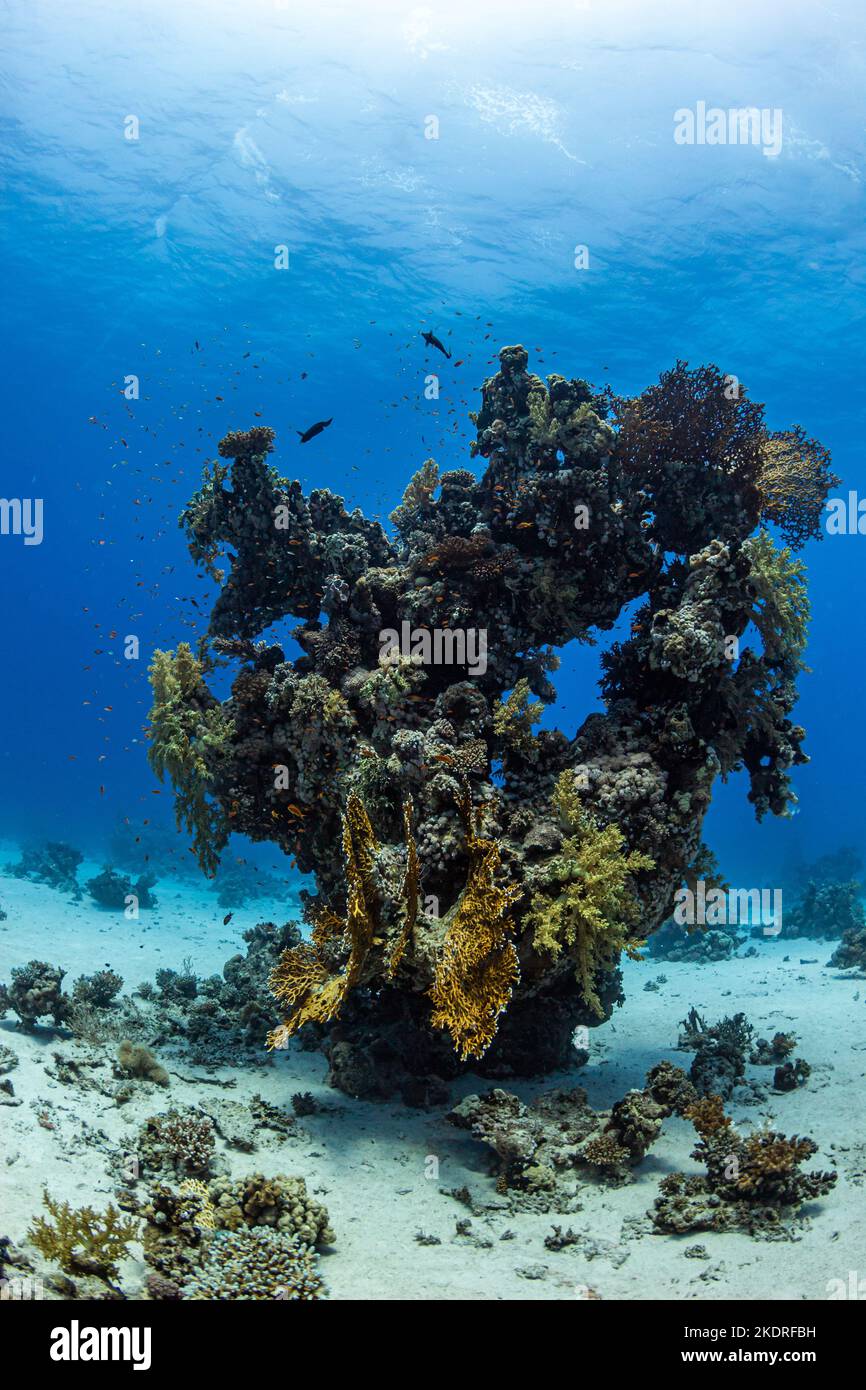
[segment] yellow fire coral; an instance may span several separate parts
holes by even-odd
[[[501,860],[496,842],[482,837],[473,823],[470,792],[466,787],[457,800],[464,826],[469,862],[466,886],[451,913],[433,986],[429,992],[433,1002],[432,1027],[447,1029],[462,1060],[483,1055],[495,1037],[500,1016],[508,1004],[513,988],[519,980],[519,963],[514,945],[508,938],[507,914],[518,894],[515,888],[498,887],[494,879]]]
[[[761,500],[761,514],[764,520],[777,524],[788,544],[797,550],[807,539],[820,535],[820,523],[827,492],[840,481],[829,469],[830,453],[815,440],[807,438],[804,431],[799,427],[789,431],[768,433],[763,444],[757,484]]]
[[[583,809],[571,774],[565,771],[558,780],[553,799],[555,809],[571,833],[564,838],[560,852],[545,867],[539,878],[544,890],[534,895],[527,921],[534,929],[534,947],[557,957],[566,948],[575,960],[576,974],[584,1001],[600,1018],[605,1013],[596,989],[597,972],[614,970],[623,951],[634,959],[643,943],[629,930],[638,917],[638,905],[631,887],[631,876],[637,871],[654,867],[653,859],[639,851],[624,852],[625,838],[615,823],[602,827]]]
[[[328,909],[319,912],[315,923],[311,941],[285,951],[269,977],[269,987],[275,996],[289,1005],[291,1012],[286,1021],[268,1035],[267,1046],[272,1049],[280,1047],[308,1021],[326,1023],[338,1013],[345,997],[357,982],[376,933],[376,892],[374,880],[374,856],[379,847],[366,811],[359,797],[353,794],[349,797],[343,821],[343,844],[348,887],[347,913],[345,922]],[[328,957],[340,939],[350,954],[342,971],[334,974],[328,965]]]
[[[420,893],[419,872],[417,849],[411,826],[412,806],[411,798],[403,804],[404,835],[407,847],[407,864],[402,886],[401,896],[404,907],[404,921],[392,951],[388,965],[388,979],[393,980],[398,969],[407,946],[411,941],[417,919]]]
[[[212,876],[228,837],[228,821],[222,809],[208,799],[208,790],[213,778],[213,767],[224,754],[234,727],[215,700],[211,704],[203,680],[203,667],[187,643],[180,643],[175,653],[156,649],[149,671],[154,700],[149,716],[149,763],[161,782],[167,774],[175,790],[175,807],[178,826],[184,825],[193,838],[193,847],[204,871]]]

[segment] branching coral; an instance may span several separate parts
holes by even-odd
[[[536,748],[533,726],[540,719],[544,709],[544,702],[531,700],[528,680],[522,677],[506,700],[498,703],[493,712],[493,731],[502,742],[506,749],[512,749],[526,757]]]
[[[654,860],[638,850],[624,852],[625,837],[616,825],[601,826],[583,809],[571,772],[564,772],[557,781],[553,805],[569,831],[557,856],[548,861],[539,877],[546,890],[535,895],[527,920],[534,930],[534,949],[557,956],[565,950],[573,957],[583,1000],[600,1017],[604,1013],[595,983],[599,971],[614,971],[623,952],[636,959],[642,942],[634,936],[633,925],[640,914],[632,887],[632,876],[639,871],[654,868]]]
[[[56,1261],[65,1272],[92,1273],[106,1279],[117,1277],[117,1261],[126,1256],[128,1243],[138,1237],[138,1221],[125,1217],[111,1203],[102,1214],[88,1206],[78,1209],[71,1208],[68,1202],[55,1201],[46,1190],[42,1199],[54,1224],[38,1216],[28,1234],[31,1241],[47,1259]]]
[[[767,532],[762,530],[744,544],[751,566],[750,581],[756,595],[756,605],[751,616],[761,635],[768,661],[796,671],[802,667],[801,657],[807,641],[810,610],[805,577],[805,565],[792,557],[790,548],[778,549]]]
[[[203,1175],[209,1171],[215,1148],[214,1124],[209,1117],[188,1107],[184,1110],[172,1110],[149,1118],[145,1121],[140,1134],[138,1149],[145,1170],[149,1172],[173,1172],[185,1175]]]
[[[267,1227],[233,1232],[219,1231],[208,1240],[202,1264],[191,1273],[180,1294],[185,1300],[269,1300],[308,1301],[320,1299],[325,1287],[318,1273],[315,1253],[303,1245]]]
[[[681,1232],[693,1230],[745,1230],[752,1234],[773,1237],[787,1235],[786,1219],[797,1212],[804,1203],[829,1193],[838,1178],[833,1171],[802,1172],[801,1165],[817,1152],[817,1145],[809,1137],[787,1137],[768,1128],[743,1138],[725,1113],[720,1096],[710,1095],[696,1101],[685,1112],[700,1136],[692,1156],[704,1164],[706,1176],[672,1173],[662,1180],[652,1216],[658,1230]]]

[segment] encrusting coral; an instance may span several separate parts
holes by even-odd
[[[825,452],[800,433],[768,435],[762,408],[717,368],[678,364],[632,400],[556,374],[544,380],[530,372],[524,347],[503,347],[498,371],[483,383],[471,453],[484,472],[422,464],[391,517],[392,534],[323,487],[307,493],[270,464],[275,434],[265,427],[229,434],[182,518],[192,553],[220,582],[206,645],[154,654],[151,761],[171,781],[201,862],[211,874],[230,830],[277,843],[317,884],[305,907],[315,940],[291,944],[273,980],[289,1011],[277,1045],[305,1024],[326,1047],[333,1082],[357,1094],[434,1093],[436,1084],[470,1063],[493,1075],[536,1072],[568,1062],[575,1025],[598,1023],[622,996],[616,962],[670,917],[676,892],[697,861],[714,779],[745,769],[756,815],[786,815],[793,800],[790,771],[806,761],[803,729],[792,721],[807,618],[803,569],[758,528],[778,523],[789,546],[810,537],[832,479]],[[603,635],[635,603],[629,634],[601,657],[603,712],[589,714],[572,738],[539,723],[540,708],[556,700],[557,647]],[[206,686],[213,665],[232,667],[231,694],[221,704]],[[298,657],[260,634],[289,616]],[[564,822],[550,798],[559,787],[573,800]]]

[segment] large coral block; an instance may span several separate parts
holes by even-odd
[[[192,553],[222,584],[210,624],[211,651],[156,654],[152,763],[176,785],[179,815],[210,872],[230,830],[278,843],[317,884],[306,906],[313,940],[290,947],[271,977],[288,1015],[270,1041],[280,1044],[303,1025],[319,1031],[340,1085],[382,1094],[408,1077],[439,1078],[471,1061],[497,1075],[538,1070],[567,1061],[574,1024],[598,1022],[620,996],[616,964],[670,916],[675,891],[707,858],[700,831],[715,777],[746,769],[756,813],[784,814],[792,799],[789,771],[804,760],[802,729],[791,721],[809,614],[803,568],[759,526],[784,521],[790,541],[801,540],[832,479],[825,454],[799,433],[769,436],[760,407],[716,369],[679,363],[643,394],[627,401],[579,380],[532,375],[522,346],[500,353],[500,370],[483,383],[473,452],[484,472],[420,465],[391,517],[391,534],[324,488],[306,494],[273,467],[274,433],[263,427],[227,436],[183,518]],[[601,658],[604,712],[589,715],[572,739],[538,722],[555,695],[556,648],[574,639],[591,643],[638,600],[629,635]],[[290,660],[280,642],[255,639],[287,617],[302,655]],[[220,703],[207,686],[214,664],[233,667],[231,694]]]

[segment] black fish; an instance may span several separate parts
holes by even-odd
[[[437,337],[432,332],[426,331],[421,335],[428,346],[434,347],[444,354],[447,358],[451,359],[451,354]]]
[[[324,429],[332,424],[333,418],[315,423],[304,432],[298,431],[301,444],[308,442],[324,430]]]

